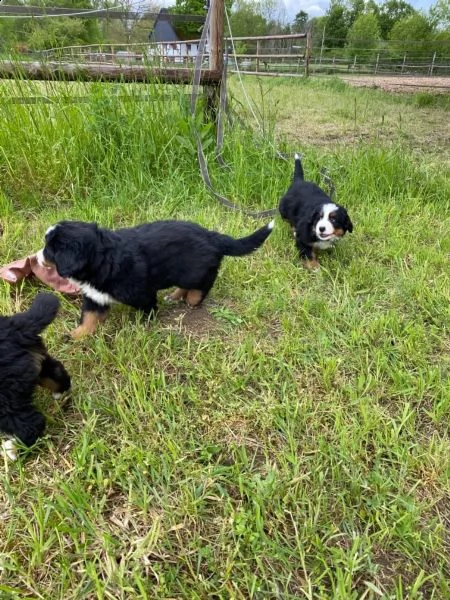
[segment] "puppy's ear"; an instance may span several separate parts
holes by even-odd
[[[84,268],[86,261],[81,255],[77,248],[68,248],[67,246],[63,252],[58,252],[55,256],[55,262],[57,270],[60,276],[66,278],[74,276]]]

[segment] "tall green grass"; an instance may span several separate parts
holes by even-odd
[[[374,119],[369,138],[355,137],[343,144],[305,138],[293,112],[289,137],[278,139],[286,107],[315,97],[314,111],[308,110],[308,132],[337,123],[335,108],[374,102],[397,116],[399,100],[366,91],[312,82],[299,86],[284,81],[248,87],[258,116],[266,115],[262,136],[235,87],[233,108],[246,118],[248,126],[227,126],[224,155],[229,168],[221,169],[214,158],[214,128],[195,119],[205,148],[212,179],[218,190],[247,209],[274,207],[292,178],[293,163],[277,159],[273,147],[303,152],[306,175],[320,182],[320,169],[326,165],[337,189],[337,199],[348,207],[356,230],[321,260],[321,270],[313,275],[301,268],[288,227],[278,219],[273,234],[256,254],[242,259],[226,259],[205,308],[193,312],[163,303],[156,321],[146,326],[126,307],[117,306],[95,336],[79,344],[65,339],[79,316],[79,299],[63,297],[61,315],[45,336],[51,352],[66,363],[74,382],[72,403],[64,410],[39,391],[35,398],[48,417],[48,433],[35,450],[13,464],[2,462],[0,493],[0,599],[258,598],[431,598],[449,597],[449,421],[450,415],[448,311],[448,232],[449,182],[444,167],[430,148],[421,152],[400,133],[388,140],[378,137]],[[199,174],[186,90],[167,86],[36,85],[18,81],[1,85],[0,120],[0,218],[4,231],[0,244],[1,263],[38,250],[48,225],[62,218],[92,219],[112,228],[160,218],[186,218],[237,236],[250,232],[260,223],[224,209],[206,193]],[[15,288],[0,284],[1,314],[25,309],[41,285],[32,279]],[[47,94],[52,104],[17,105],[6,102],[9,97]],[[355,118],[340,115],[342,136]],[[422,109],[407,105],[419,121]]]

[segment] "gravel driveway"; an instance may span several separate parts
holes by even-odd
[[[435,93],[450,93],[450,77],[420,77],[398,76],[364,76],[344,77],[340,78],[350,84],[359,87],[365,87],[378,88],[392,92],[412,93],[420,91],[427,91]]]

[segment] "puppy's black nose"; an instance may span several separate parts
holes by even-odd
[[[319,230],[322,234],[325,230],[326,229],[325,226],[321,226],[320,225]]]

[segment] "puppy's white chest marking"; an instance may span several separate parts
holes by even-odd
[[[317,249],[324,250],[331,248],[337,240],[333,239],[334,240],[326,241],[320,241],[314,242],[313,246]]]
[[[113,303],[115,303],[115,299],[108,294],[100,291],[95,288],[88,283],[79,281],[71,278],[68,280],[75,285],[77,285],[84,295],[97,304],[101,306],[108,306]]]

